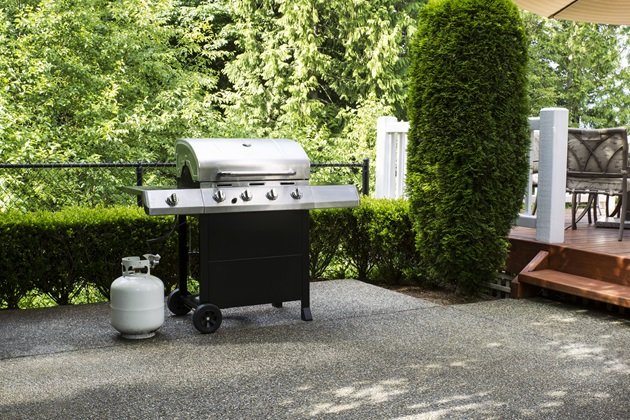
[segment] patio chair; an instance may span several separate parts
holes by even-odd
[[[606,196],[607,202],[609,197],[618,197],[619,203],[619,216],[620,220],[618,241],[622,241],[623,237],[627,203],[627,183],[628,149],[627,130],[623,128],[599,129],[583,129],[569,128],[568,135],[567,171],[566,187],[567,191],[572,194],[572,229],[577,229],[577,221],[583,217],[585,213],[590,215],[589,210],[594,209],[593,219],[597,218],[596,209],[598,202],[598,195],[602,194]],[[577,198],[578,194],[588,194],[586,207],[578,219],[577,216]],[[608,204],[606,214],[610,216]]]

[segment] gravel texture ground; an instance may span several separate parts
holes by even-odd
[[[0,311],[0,419],[101,418],[184,418],[258,419],[262,418],[417,419],[454,418],[627,419],[630,405],[630,320],[548,300],[495,300],[464,304],[443,305],[352,280],[312,283],[313,322],[300,321],[298,303],[287,303],[282,309],[265,305],[224,310],[224,323],[215,334],[201,335],[194,330],[190,317],[168,317],[154,338],[138,341],[123,340],[109,324],[109,307],[105,304],[17,311]]]

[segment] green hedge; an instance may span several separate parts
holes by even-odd
[[[155,269],[156,275],[162,279],[167,287],[175,285],[177,269],[176,235],[171,235],[164,243],[156,244],[152,250],[146,239],[159,237],[168,232],[173,223],[173,218],[145,216],[140,208],[70,208],[57,212],[8,213],[0,215],[0,305],[16,309],[21,298],[34,289],[47,295],[56,303],[60,305],[71,303],[74,297],[88,286],[92,286],[104,296],[108,296],[111,282],[121,274],[121,257],[148,253],[159,253],[164,257]]]
[[[120,275],[121,257],[158,252],[163,258],[153,272],[164,282],[167,292],[177,285],[177,234],[169,235],[165,241],[148,244],[147,239],[160,237],[170,232],[174,222],[173,217],[148,217],[140,208],[120,208],[71,208],[56,212],[10,213],[0,215],[0,303],[0,307],[17,308],[24,297],[35,293],[46,295],[55,303],[61,305],[76,302],[76,296],[88,289],[99,291],[103,298],[108,298],[111,282]],[[310,270],[312,279],[341,278],[347,277],[376,282],[399,283],[417,280],[417,263],[415,259],[414,240],[407,202],[400,200],[376,200],[364,198],[357,209],[331,209],[311,211]],[[191,276],[198,272],[194,257],[191,261]],[[193,230],[196,226],[195,218],[189,218]]]
[[[363,197],[359,207],[350,209],[336,209],[311,211],[311,277],[316,279],[325,278],[355,278],[365,281],[396,284],[416,282],[420,280],[418,276],[418,266],[415,249],[415,237],[409,216],[409,206],[405,200],[394,200],[372,199]]]

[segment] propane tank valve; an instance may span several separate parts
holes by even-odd
[[[154,268],[157,264],[158,265],[161,258],[162,257],[158,254],[144,254],[143,257],[149,261],[149,264],[150,268]]]

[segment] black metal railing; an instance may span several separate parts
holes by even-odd
[[[312,163],[310,168],[352,168],[361,169],[361,193],[364,195],[369,195],[369,188],[370,190],[369,182],[370,174],[369,167],[370,161],[367,157],[362,162],[340,163]]]
[[[0,213],[12,210],[30,211],[37,210],[50,210],[54,211],[67,206],[88,205],[133,205],[136,199],[132,196],[120,192],[120,187],[131,185],[172,185],[176,182],[175,162],[130,162],[108,163],[80,163],[30,163],[0,164]],[[361,162],[339,163],[311,163],[312,178],[313,182],[354,183],[360,186],[362,194],[369,195],[369,159],[365,159]],[[340,173],[338,169],[347,169],[346,173]]]

